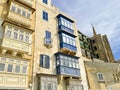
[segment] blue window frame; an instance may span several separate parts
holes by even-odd
[[[56,58],[56,66],[57,70],[56,68],[57,74],[63,74],[75,76],[80,76],[80,72],[79,61],[78,59],[79,57],[69,55],[59,52],[55,54]]]
[[[50,68],[50,59],[48,55],[42,54],[40,56],[40,62],[39,66],[43,68]]]
[[[48,0],[43,0],[43,3],[48,4]]]
[[[43,12],[43,19],[47,21],[48,21],[48,13],[44,11]]]
[[[51,33],[50,31],[45,31],[45,44],[47,45],[51,45],[52,44]]]

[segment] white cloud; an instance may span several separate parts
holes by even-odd
[[[120,47],[119,49],[120,43],[120,39],[119,35],[120,35],[120,17],[120,0],[74,0],[76,1],[70,0],[54,0],[54,2],[61,10],[70,15],[74,18],[76,19],[78,28],[82,32],[86,34],[91,36],[92,35],[92,31],[91,24],[94,24],[96,29],[97,33],[106,34],[107,34],[109,40],[114,54],[118,55],[119,52],[120,54]],[[120,56],[116,56],[118,60],[119,57],[120,59]]]

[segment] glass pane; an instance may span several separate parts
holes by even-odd
[[[30,13],[27,13],[27,18],[30,18]]]
[[[12,6],[11,11],[15,12],[16,7],[14,6]]]
[[[29,36],[25,36],[25,42],[29,42]]]
[[[0,64],[0,71],[4,71],[5,67],[5,64],[1,63]]]
[[[48,90],[52,90],[52,85],[49,81],[48,86]]]
[[[6,61],[6,58],[2,57],[1,58],[2,61]]]
[[[11,31],[7,30],[6,36],[9,37],[11,37]]]
[[[13,66],[14,65],[8,64],[8,67],[7,72],[12,72]]]
[[[19,36],[19,40],[23,41],[23,35],[21,33]]]
[[[46,85],[45,81],[41,81],[41,90],[46,90]]]
[[[17,39],[18,33],[14,32],[14,39]]]
[[[26,16],[26,11],[22,11],[22,16],[26,17],[24,16]]]
[[[22,73],[26,74],[27,72],[27,67],[25,66],[23,66],[22,71]]]
[[[15,68],[15,73],[20,73],[20,66],[18,64]]]
[[[18,14],[21,14],[21,9],[18,8],[17,11]]]

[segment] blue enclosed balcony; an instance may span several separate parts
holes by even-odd
[[[58,75],[69,76],[80,77],[80,72],[79,63],[79,59],[78,61],[79,57],[74,56],[70,55],[60,52],[56,53],[55,52],[56,60],[56,71]]]
[[[74,30],[71,29],[63,25],[59,25],[59,31],[65,31],[66,32],[74,35]]]
[[[63,42],[61,43],[60,44],[60,48],[63,49],[67,49],[74,52],[77,52],[77,47]]]
[[[57,74],[68,75],[73,76],[80,77],[80,69],[68,67],[62,66],[57,66]]]

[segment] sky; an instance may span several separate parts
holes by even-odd
[[[90,37],[91,37],[93,33],[92,32],[91,24],[93,24],[95,28],[97,33],[100,34],[106,34],[108,38],[113,54],[116,60],[120,59],[120,0],[52,0],[52,4],[53,4],[57,7],[62,11],[74,18],[75,18],[77,24],[77,28],[83,33]]]

